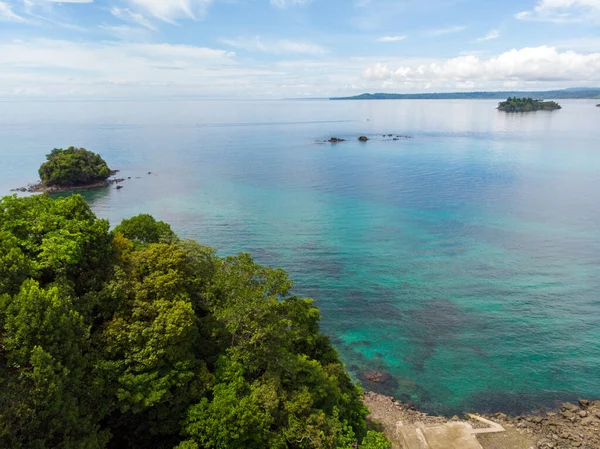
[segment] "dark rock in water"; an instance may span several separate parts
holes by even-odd
[[[393,136],[393,134],[389,134],[386,136],[391,137]]]
[[[335,137],[331,137],[328,142],[332,143],[336,143],[343,142],[346,140],[344,139]]]
[[[600,104],[597,104],[596,107],[600,107]]]
[[[146,173],[149,175],[150,175],[153,173],[151,172]]]
[[[369,140],[368,137],[364,136],[361,136],[357,139],[362,142],[367,142]]]
[[[378,383],[383,383],[387,381],[390,377],[390,374],[386,372],[374,370],[364,371],[364,376],[368,381]]]
[[[405,402],[405,407],[408,409],[413,411],[417,410],[416,405],[410,400]]]
[[[117,187],[116,185],[116,190],[119,190],[123,188],[123,186],[119,185]]]
[[[398,141],[400,139],[398,138],[393,138],[394,141]]]
[[[131,179],[131,177],[129,177],[126,179]]]

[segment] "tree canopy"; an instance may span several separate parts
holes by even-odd
[[[366,430],[366,409],[361,400],[361,390],[351,381],[331,344],[319,331],[320,313],[311,300],[290,295],[292,283],[284,271],[258,265],[248,253],[221,259],[212,248],[177,238],[169,226],[146,215],[127,220],[110,232],[108,221],[96,218],[80,195],[55,200],[43,195],[24,198],[6,197],[0,200],[0,439],[4,447],[45,449],[132,448],[225,449],[294,448],[389,449],[389,442],[380,434]]]
[[[531,98],[524,98],[510,97],[505,101],[499,103],[498,108],[499,110],[507,112],[530,112],[540,110],[554,110],[561,109],[561,106],[557,103],[553,101],[547,101],[535,100]]]
[[[54,149],[51,153],[46,156],[47,160],[39,169],[39,174],[42,184],[49,186],[77,186],[84,185],[106,180],[112,173],[105,161],[97,154],[82,148],[70,147],[66,149]]]

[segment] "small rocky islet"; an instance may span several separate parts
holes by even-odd
[[[499,103],[497,109],[509,113],[520,113],[540,111],[553,111],[562,109],[562,107],[557,103],[553,101],[549,101],[537,100],[530,97],[526,98],[509,97],[507,100]]]
[[[384,141],[398,141],[402,139],[410,139],[413,137],[406,135],[383,134],[382,137]],[[324,143],[340,143],[348,141],[347,139],[338,137],[332,137],[327,140],[321,142]],[[380,139],[376,139],[373,137],[369,137],[365,135],[360,135],[357,140],[360,142],[365,143],[371,140],[382,140]]]
[[[46,155],[46,162],[41,165],[39,170],[40,182],[23,187],[10,190],[14,192],[31,193],[60,193],[103,188],[117,184],[116,190],[121,190],[125,178],[115,178],[119,171],[110,168],[100,155],[86,149],[72,146],[66,149],[56,148]],[[153,172],[148,172],[149,176]]]

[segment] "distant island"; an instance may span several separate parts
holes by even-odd
[[[523,98],[509,97],[506,101],[500,102],[497,109],[501,111],[512,113],[526,112],[530,112],[542,110],[551,111],[561,109],[561,106],[557,103],[553,101],[547,101],[535,100],[531,98]]]
[[[471,92],[424,93],[408,94],[378,93],[373,94],[365,93],[361,95],[349,97],[342,97],[330,98],[330,100],[406,100],[437,99],[441,100],[456,99],[504,99],[508,97],[530,97],[537,100],[541,100],[549,98],[556,99],[600,99],[600,88],[569,88],[569,89],[545,91],[534,92],[518,91],[493,91]]]
[[[111,170],[101,156],[84,148],[77,148],[72,146],[66,149],[55,148],[46,157],[47,161],[41,165],[39,169],[40,183],[14,190],[20,191],[39,192],[58,192],[105,187],[111,184],[120,183],[124,179],[108,179],[119,171]]]

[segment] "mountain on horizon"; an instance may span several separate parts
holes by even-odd
[[[329,99],[331,100],[379,100],[424,99],[505,99],[509,97],[530,97],[537,100],[554,99],[600,99],[600,88],[584,87],[576,87],[566,89],[543,91],[491,91],[469,92],[450,92],[405,94],[385,93],[365,93],[360,95],[348,97],[335,97]]]

